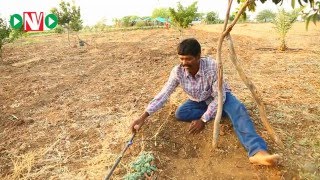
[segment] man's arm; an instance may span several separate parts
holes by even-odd
[[[201,119],[203,122],[207,122],[213,118],[216,114],[218,106],[218,101],[217,103],[218,97],[218,93],[217,88],[218,88],[217,84],[217,80],[214,84],[213,82],[212,91],[213,91],[212,93],[213,101],[209,104],[206,112],[202,115]],[[223,82],[222,92],[223,98],[223,104],[224,104],[226,97],[226,89],[228,89],[227,83]]]
[[[136,133],[136,131],[138,131],[144,123],[146,118],[150,115],[146,112],[144,112],[140,117],[132,122],[130,126],[130,129],[132,133]]]
[[[165,85],[162,89],[154,98],[148,105],[144,113],[137,119],[132,122],[130,128],[133,133],[134,133],[141,128],[141,127],[144,123],[146,118],[161,108],[175,89],[178,86],[179,82],[177,78],[177,67],[178,69],[177,65],[171,72],[168,80]]]
[[[148,105],[146,109],[146,112],[150,115],[151,115],[158,110],[163,107],[163,106],[175,89],[178,85],[179,83],[177,75],[178,66],[177,66],[173,68],[171,72],[168,80],[162,89],[153,99]]]

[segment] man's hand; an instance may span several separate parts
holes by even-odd
[[[201,120],[193,120],[190,125],[188,132],[192,134],[194,134],[198,133],[204,129],[205,125],[205,123]]]
[[[135,120],[131,123],[130,128],[132,133],[135,133],[141,128],[144,123],[144,119],[139,118]]]
[[[145,120],[149,115],[146,111],[145,113],[141,115],[142,116],[132,122],[130,126],[130,129],[132,133],[136,133],[142,126],[144,124]]]

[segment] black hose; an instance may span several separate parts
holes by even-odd
[[[125,147],[122,151],[116,162],[113,166],[109,172],[109,173],[105,179],[105,180],[109,180],[109,179],[113,173],[115,169],[119,163],[127,149],[133,144],[133,140],[135,136],[135,133],[134,133],[129,141]]]

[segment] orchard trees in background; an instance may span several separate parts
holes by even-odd
[[[9,38],[10,33],[11,31],[9,27],[9,25],[8,27],[4,19],[0,18],[0,59],[1,57],[2,51],[2,47],[5,42],[6,39]]]
[[[125,16],[122,18],[121,19],[121,26],[123,27],[127,27],[134,26],[135,24],[138,20],[139,19],[140,19],[138,16],[134,15],[130,16]]]
[[[198,16],[197,11],[198,7],[197,6],[197,2],[192,3],[190,6],[184,7],[182,6],[180,2],[178,2],[177,9],[177,10],[173,8],[169,8],[170,13],[170,17],[174,25],[177,26],[181,34],[183,28],[187,28],[192,21]]]
[[[223,21],[219,19],[218,13],[217,13],[213,11],[212,11],[210,12],[209,12],[206,14],[205,21],[206,24],[215,24],[220,23]]]
[[[114,27],[119,28],[121,25],[121,19],[117,18],[113,18],[112,20],[113,24]]]
[[[0,58],[2,53],[2,48],[5,43],[9,43],[12,42],[22,36],[27,35],[23,28],[24,28],[23,25],[18,29],[13,29],[8,26],[4,19],[0,17]]]
[[[23,25],[18,29],[14,29],[10,28],[10,32],[11,30],[9,37],[9,42],[13,42],[15,40],[21,37],[29,35],[25,32],[27,31],[24,31],[24,27]]]
[[[170,12],[168,8],[157,8],[153,10],[151,17],[154,18],[160,17],[165,18],[169,18],[170,16]]]
[[[97,22],[93,27],[94,30],[99,31],[103,31],[107,29],[109,27],[106,25],[107,19],[105,18],[103,18]]]
[[[235,14],[232,14],[230,15],[228,20],[231,21],[233,21],[235,18]]]
[[[54,14],[58,17],[58,25],[68,30],[68,39],[70,43],[69,36],[69,32],[70,30],[77,31],[81,30],[83,27],[83,21],[81,20],[81,16],[80,7],[73,4],[71,5],[69,2],[61,1],[59,5],[59,8],[53,8],[49,11]]]
[[[272,22],[276,15],[277,14],[272,11],[267,9],[260,11],[257,15],[255,19],[256,19],[257,22]]]
[[[146,26],[153,26],[155,24],[153,19],[151,17],[147,16],[141,17],[134,15],[130,16],[125,16],[121,18],[114,18],[112,19],[113,25],[114,27],[119,28],[126,28],[135,26],[137,28],[142,28]]]

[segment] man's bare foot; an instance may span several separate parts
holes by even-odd
[[[253,156],[249,158],[249,161],[254,164],[261,165],[269,165],[267,166],[275,165],[278,161],[280,159],[280,155],[276,154],[271,155],[265,151],[260,151],[258,152]]]

